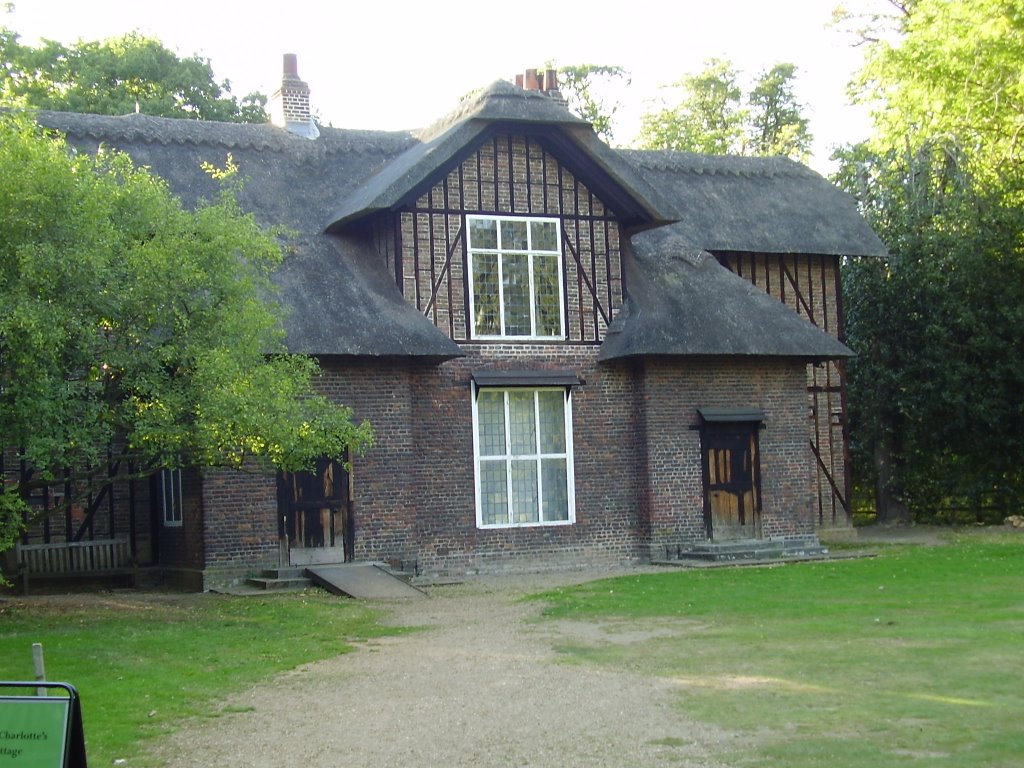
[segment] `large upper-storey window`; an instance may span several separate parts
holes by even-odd
[[[476,462],[477,523],[479,527],[497,527],[566,524],[574,522],[574,499],[570,395],[566,389],[482,388],[477,392],[473,410],[475,426],[474,442]]]
[[[468,244],[470,267],[470,308],[472,320],[472,333],[475,338],[556,339],[566,337],[563,324],[564,310],[559,225],[556,219],[490,216],[468,216]]]

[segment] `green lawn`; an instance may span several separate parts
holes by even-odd
[[[54,599],[0,601],[0,680],[34,680],[31,646],[35,641],[44,645],[47,679],[73,683],[81,694],[90,765],[111,765],[116,758],[131,758],[129,765],[139,765],[140,748],[149,739],[171,732],[192,717],[217,717],[240,709],[230,704],[230,694],[282,671],[351,650],[350,642],[399,631],[379,625],[377,615],[358,603],[311,591],[307,593],[242,598],[219,595],[167,595],[140,599],[118,593]]]
[[[690,716],[750,734],[757,746],[718,757],[730,765],[845,768],[999,766],[1024,766],[1024,535],[971,535],[939,547],[898,547],[881,550],[876,558],[757,568],[676,571],[601,581],[535,596],[550,603],[544,615],[552,618],[628,622],[660,629],[646,639],[628,644],[609,642],[561,646],[566,661],[602,665],[672,678],[679,683],[679,706]]]

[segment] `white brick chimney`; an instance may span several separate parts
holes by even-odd
[[[293,54],[283,54],[283,73],[281,86],[271,97],[268,104],[268,109],[272,123],[298,135],[313,139],[319,137],[319,132],[311,117],[309,102],[310,89],[307,84],[297,76],[297,56]]]

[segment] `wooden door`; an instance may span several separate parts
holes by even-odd
[[[287,544],[289,565],[301,565],[352,561],[354,552],[354,530],[349,493],[350,486],[348,474],[340,463],[326,459],[319,459],[313,472],[278,473],[278,488],[279,535]]]
[[[727,540],[761,538],[758,439],[758,426],[754,424],[731,424],[707,424],[702,435],[705,502],[705,518],[709,538],[713,540]]]

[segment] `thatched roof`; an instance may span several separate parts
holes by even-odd
[[[536,134],[540,142],[572,167],[576,176],[593,189],[603,190],[605,204],[617,212],[628,228],[641,229],[659,225],[672,220],[664,211],[669,207],[633,166],[599,140],[586,122],[572,114],[564,104],[539,91],[530,91],[499,81],[464,100],[457,110],[418,134],[419,143],[410,147],[344,199],[332,218],[328,231],[338,231],[354,221],[377,212],[396,208],[422,194],[497,131],[515,125],[515,132]],[[557,125],[558,131],[546,130]]]
[[[41,112],[40,123],[65,133],[73,143],[94,151],[101,143],[127,152],[138,165],[148,166],[165,180],[187,206],[217,194],[217,184],[201,167],[204,162],[224,167],[229,154],[246,181],[238,201],[265,225],[283,225],[296,234],[284,264],[274,275],[282,303],[291,310],[284,321],[289,349],[313,354],[446,359],[462,355],[460,348],[404,300],[381,259],[361,240],[322,235],[338,197],[352,192],[360,183],[416,142],[409,133],[323,129],[318,140],[301,138],[270,125],[227,124],[138,116],[114,117]]]
[[[846,357],[852,354],[847,347],[786,307],[781,302],[719,264],[715,257],[676,237],[668,237],[659,249],[639,252],[635,261],[627,262],[628,298],[609,328],[600,352],[600,360],[642,356],[690,356],[789,357],[813,361]]]
[[[497,83],[464,101],[452,115],[419,133],[322,129],[317,139],[299,137],[274,126],[201,122],[132,115],[120,117],[43,112],[39,122],[67,135],[71,143],[94,152],[102,145],[121,149],[165,179],[187,206],[217,193],[217,186],[201,164],[225,165],[229,155],[247,181],[238,201],[265,225],[282,225],[296,233],[283,267],[273,276],[290,311],[284,322],[290,349],[314,354],[443,360],[463,354],[457,346],[402,297],[385,263],[363,236],[360,221],[379,212],[399,208],[428,188],[496,131],[531,133],[622,217],[636,256],[626,260],[628,298],[602,347],[602,359],[636,355],[762,355],[822,359],[850,354],[846,348],[711,259],[696,256],[701,250],[854,255],[881,255],[885,249],[857,213],[851,200],[815,173],[791,161],[779,159],[716,158],[660,152],[613,151],[597,139],[591,128],[546,94]]]
[[[784,157],[751,157],[709,156],[678,152],[623,150],[619,152],[670,202],[670,214],[677,222],[653,236],[655,242],[670,233],[712,252],[738,252],[856,256],[884,256],[887,250],[856,209],[853,199],[808,167]],[[646,241],[641,239],[637,245],[644,248]]]

